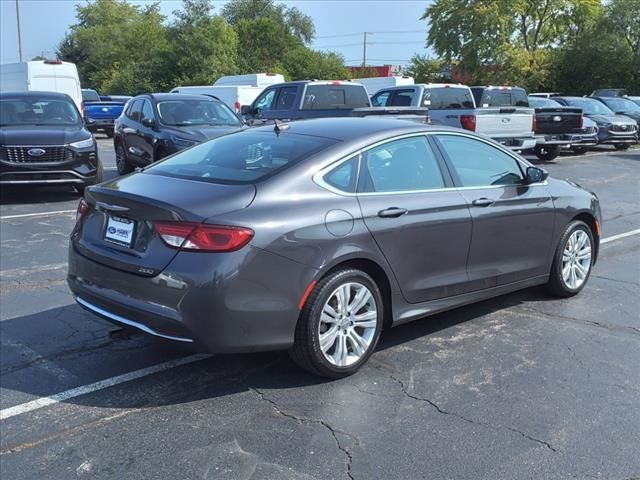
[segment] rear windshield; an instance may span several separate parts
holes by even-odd
[[[21,98],[2,98],[0,101],[0,125],[4,126],[31,125],[64,125],[69,126],[81,124],[81,118],[73,102],[64,98],[40,98],[32,96],[26,96]]]
[[[160,118],[164,124],[174,126],[209,125],[239,126],[241,123],[237,116],[223,103],[212,99],[203,98],[202,100],[188,100],[180,99],[159,101],[157,105],[158,111]]]
[[[547,98],[535,97],[529,97],[528,102],[529,100],[529,106],[536,108],[555,107],[559,107],[562,105],[557,102],[553,100]]]
[[[569,106],[582,108],[584,114],[589,115],[615,115],[607,106],[596,100],[584,98],[585,99],[565,99]]]
[[[274,132],[249,130],[242,132],[223,136],[180,152],[146,169],[148,173],[216,183],[233,184],[248,184],[258,182],[335,144],[339,140],[288,133],[278,135]]]
[[[341,109],[349,109],[366,107],[370,106],[369,99],[366,89],[360,85],[330,85],[311,85],[307,86],[304,97],[302,110]]]
[[[443,87],[441,88],[431,88],[425,89],[422,101],[422,106],[427,107],[432,110],[445,109],[471,109],[475,108],[474,101],[469,88]]]
[[[94,90],[82,90],[82,100],[85,102],[97,102],[101,101],[101,99],[98,93]]]
[[[509,106],[516,107],[527,107],[529,106],[527,94],[523,89],[515,88],[508,88],[504,89],[496,88],[473,88],[472,91],[478,108]]]

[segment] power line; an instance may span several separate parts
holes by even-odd
[[[401,31],[398,30],[394,31],[380,31],[366,32],[369,34],[398,34],[419,33],[426,33],[426,30],[407,30]],[[341,38],[355,36],[359,36],[363,34],[363,32],[354,32],[354,33],[331,35],[317,36],[316,39],[335,38]]]

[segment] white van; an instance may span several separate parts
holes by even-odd
[[[391,76],[387,77],[358,78],[353,79],[354,82],[360,83],[365,86],[370,97],[372,96],[380,90],[393,87],[409,85],[414,85],[414,81],[413,77],[407,76]]]
[[[176,87],[171,90],[171,93],[196,94],[202,94],[216,97],[231,108],[236,114],[240,113],[242,105],[250,105],[264,89],[264,87],[259,87],[244,85],[235,86],[229,85],[223,86],[196,86]]]
[[[225,85],[245,85],[265,88],[268,86],[285,82],[284,76],[280,74],[270,73],[259,73],[255,74],[251,74],[227,76],[223,76],[214,82],[214,86]]]
[[[58,60],[44,60],[5,64],[0,65],[0,91],[42,91],[64,93],[71,97],[81,113],[82,111],[82,98],[81,87],[77,69],[75,64]]]

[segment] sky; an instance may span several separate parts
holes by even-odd
[[[316,38],[311,46],[316,49],[337,51],[343,55],[348,65],[361,65],[363,57],[363,33],[367,30],[367,65],[406,64],[414,53],[428,54],[424,44],[427,25],[420,17],[431,0],[291,0],[278,2],[291,7],[295,6],[313,19],[316,29]],[[24,60],[29,60],[35,56],[43,54],[48,57],[55,57],[55,49],[75,20],[75,5],[87,1],[71,0],[18,0]],[[15,0],[0,0],[0,63],[18,62],[18,50]],[[180,8],[181,0],[161,0],[161,13],[169,17],[173,11]],[[220,11],[226,1],[213,1],[216,11]],[[130,1],[134,4],[144,5],[147,1]]]

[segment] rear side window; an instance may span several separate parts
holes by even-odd
[[[289,110],[293,108],[297,94],[297,87],[284,87],[280,89],[280,92],[276,103],[275,110]]]
[[[355,193],[356,190],[358,155],[341,164],[332,170],[323,177],[324,181],[329,185],[337,189],[346,193]]]
[[[443,178],[437,161],[425,137],[420,136],[391,141],[382,145],[373,148],[363,153],[362,184],[362,192],[406,192],[427,190],[441,188],[445,186]]]
[[[414,89],[406,89],[402,90],[396,90],[393,95],[390,102],[386,102],[388,106],[411,106],[412,101],[414,93]]]
[[[469,88],[433,88],[425,89],[422,101],[422,106],[435,110],[464,109],[471,109],[475,108],[474,101]]]
[[[366,90],[362,85],[330,85],[310,85],[306,88],[303,105],[303,110],[342,109],[347,109],[369,107],[369,101]]]
[[[246,131],[217,138],[180,152],[146,169],[147,173],[214,183],[233,184],[251,184],[266,178],[335,144],[338,140],[321,137],[314,137],[289,133],[278,135],[272,131]]]

